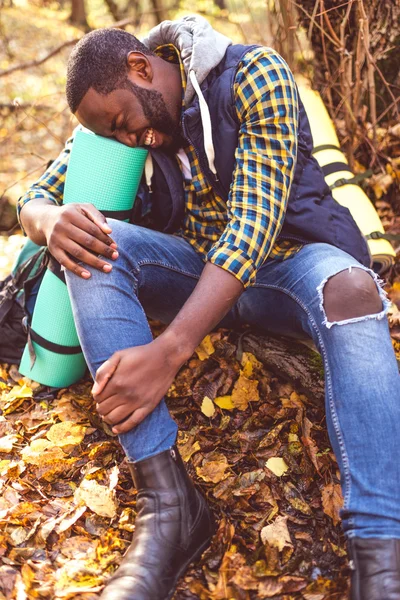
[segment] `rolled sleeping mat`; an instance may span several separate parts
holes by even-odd
[[[148,153],[144,148],[131,148],[111,139],[98,136],[90,132],[77,131],[72,147],[64,189],[64,204],[76,202],[89,202],[96,206],[106,217],[129,221]],[[50,261],[39,290],[28,334],[28,342],[24,351],[19,369],[22,374],[42,384],[52,387],[66,387],[78,381],[85,374],[86,364],[79,343],[64,274],[57,262]]]
[[[366,175],[354,175],[351,171],[345,154],[341,151],[338,138],[333,124],[318,92],[312,90],[308,81],[299,75],[296,79],[301,99],[305,108],[310,124],[314,147],[313,153],[324,173],[326,182],[330,186],[334,199],[349,210],[362,233],[367,239],[373,262],[374,270],[379,273],[384,272],[393,264],[396,254],[392,246],[388,240],[381,237],[385,232],[377,211],[362,188],[358,184]]]

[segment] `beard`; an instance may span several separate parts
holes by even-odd
[[[161,93],[155,90],[149,90],[141,87],[128,80],[128,84],[132,92],[138,99],[142,107],[145,116],[148,120],[151,128],[163,133],[171,138],[171,142],[167,147],[174,152],[186,145],[186,141],[184,137],[179,123],[175,121],[169,112]]]

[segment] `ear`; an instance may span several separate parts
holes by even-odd
[[[140,52],[135,52],[133,51],[127,54],[127,63],[129,71],[129,76],[134,79],[138,79],[144,82],[151,83],[153,79],[153,69],[150,61],[147,56]]]

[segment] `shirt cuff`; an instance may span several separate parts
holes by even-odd
[[[24,205],[32,200],[37,199],[43,199],[50,200],[53,204],[57,205],[58,204],[54,198],[51,194],[44,191],[36,192],[32,191],[28,192],[18,200],[17,207],[17,216],[20,227],[24,236],[27,236],[21,221],[20,216],[21,211]]]
[[[255,280],[257,270],[253,259],[249,258],[247,254],[238,248],[225,243],[224,244],[215,246],[207,253],[207,261],[227,271],[233,275],[243,284],[244,288],[250,287]]]

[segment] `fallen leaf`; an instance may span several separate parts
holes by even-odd
[[[116,514],[117,505],[115,497],[115,492],[107,487],[99,484],[94,480],[83,479],[80,485],[76,490],[74,494],[74,499],[77,504],[83,504],[90,508],[94,512],[99,515],[110,518],[114,518]]]
[[[17,442],[19,438],[17,435],[13,434],[9,434],[2,437],[0,437],[0,452],[4,452],[5,453],[11,452],[13,448],[13,445]]]
[[[202,413],[206,416],[211,418],[215,413],[215,407],[213,401],[207,396],[205,396],[202,403],[201,408]]]
[[[283,458],[277,457],[272,457],[268,459],[266,463],[266,467],[271,471],[278,477],[280,477],[284,475],[289,469],[288,465],[286,463]]]
[[[46,436],[54,445],[68,450],[81,443],[84,438],[86,430],[86,427],[74,423],[70,421],[63,421],[63,422],[54,424],[47,433]]]
[[[215,351],[210,335],[207,335],[203,340],[195,351],[198,357],[201,361],[203,361],[209,358]]]
[[[318,448],[315,442],[311,437],[311,433],[312,423],[306,416],[303,421],[303,435],[301,439],[303,443],[307,450],[311,460],[318,474],[321,474],[317,455],[318,451]]]
[[[231,395],[228,395],[224,396],[216,397],[214,401],[215,404],[222,409],[228,410],[232,410],[235,408],[232,399]]]
[[[22,449],[21,454],[23,461],[29,464],[41,465],[49,463],[51,461],[59,459],[64,459],[65,455],[61,448],[54,446],[52,442],[44,439],[38,439],[32,441],[30,445]]]
[[[324,512],[330,517],[336,526],[340,521],[340,510],[343,505],[343,499],[340,485],[335,483],[331,482],[324,487],[322,491],[322,503]]]
[[[198,476],[206,482],[218,483],[229,476],[225,472],[229,465],[226,456],[221,454],[216,454],[213,456],[213,460],[204,459],[201,467],[196,467],[196,471]]]
[[[258,381],[248,379],[242,372],[236,382],[233,389],[231,398],[233,406],[239,410],[246,410],[250,401],[259,401]]]
[[[179,450],[182,458],[184,462],[188,462],[192,456],[194,454],[200,450],[200,445],[198,441],[193,442],[194,438],[192,436],[186,443],[181,446],[179,446]]]
[[[264,544],[268,543],[271,546],[277,547],[280,552],[282,551],[285,546],[293,546],[291,539],[290,534],[287,527],[287,523],[288,517],[284,516],[279,516],[269,525],[263,527],[260,533],[262,542]]]

